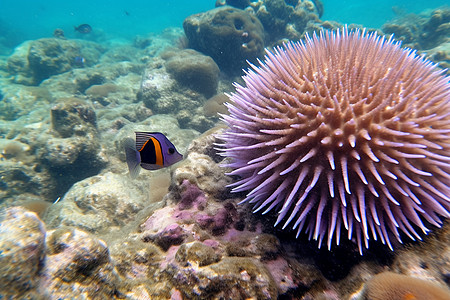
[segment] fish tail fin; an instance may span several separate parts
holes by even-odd
[[[131,178],[135,178],[139,175],[140,169],[140,163],[141,161],[139,152],[136,149],[134,140],[130,138],[128,138],[124,140],[124,145],[126,157],[126,160]]]

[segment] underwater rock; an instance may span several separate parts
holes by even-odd
[[[111,256],[113,259],[116,268],[119,274],[125,277],[132,278],[137,280],[146,279],[149,277],[156,279],[160,274],[160,263],[163,259],[164,253],[155,245],[151,243],[145,243],[139,240],[125,239],[117,243],[113,243],[110,247]]]
[[[446,43],[450,41],[450,7],[441,7],[430,12],[424,13],[418,15],[414,14],[409,14],[401,16],[383,25],[382,30],[385,33],[390,34],[394,34],[396,39],[403,41],[404,45],[419,50],[426,50],[437,47],[441,44]]]
[[[36,158],[34,155],[26,156],[26,160],[17,160],[17,157],[0,161],[0,172],[1,176],[0,185],[0,200],[1,198],[0,209],[12,205],[21,205],[21,200],[28,201],[28,199],[34,199],[39,201],[43,201],[56,198],[55,197],[54,191],[57,185],[55,181],[48,172],[37,163],[33,162]]]
[[[222,128],[217,127],[210,130],[201,136],[194,140],[193,140],[188,149],[187,154],[185,159],[173,173],[173,181],[175,182],[181,187],[184,180],[188,180],[189,182],[198,186],[200,190],[219,199],[226,199],[229,195],[229,189],[225,186],[232,182],[232,178],[224,174],[223,169],[217,164],[224,158],[217,154],[217,151],[212,144],[217,140],[215,136],[221,132]]]
[[[44,158],[51,166],[55,168],[73,165],[80,155],[83,150],[83,143],[76,139],[68,139],[52,138],[47,141],[46,148]]]
[[[433,10],[430,17],[427,21],[423,26],[423,31],[421,35],[421,43],[425,44],[423,47],[428,50],[434,46],[450,41],[450,7],[444,7]]]
[[[63,99],[58,99],[56,104],[51,107],[51,118],[53,130],[57,131],[62,138],[67,138],[73,136],[86,136],[87,134],[96,132],[96,114],[93,108],[89,103],[77,98],[61,98]]]
[[[150,240],[159,246],[166,252],[170,247],[175,245],[179,245],[185,240],[186,236],[185,230],[182,227],[175,223],[173,223],[165,227],[161,231],[154,235],[146,235],[145,241]]]
[[[15,47],[14,52],[8,57],[7,64],[7,69],[8,73],[12,75],[14,82],[26,85],[33,85],[34,83],[32,76],[32,73],[29,67],[29,63],[27,58],[30,45],[33,41],[26,41],[21,44]]]
[[[107,159],[101,152],[101,147],[97,139],[97,135],[92,134],[88,134],[82,137],[76,136],[66,138],[48,137],[43,147],[39,151],[38,157],[41,161],[43,167],[47,169],[55,180],[57,186],[54,192],[62,196],[73,184],[83,179],[96,174],[105,166]]]
[[[399,273],[419,278],[436,282],[442,285],[450,285],[450,222],[445,222],[442,228],[430,236],[425,237],[424,241],[419,244],[400,250],[397,254],[392,264],[391,269],[394,273]]]
[[[219,68],[212,58],[191,49],[186,49],[179,51],[169,51],[164,53],[162,57],[166,60],[165,66],[168,73],[170,73],[180,84],[185,86],[204,95],[206,97],[210,97],[216,94],[218,85],[219,75]]]
[[[133,41],[133,46],[139,49],[144,49],[151,45],[153,42],[152,38],[147,36],[144,36],[136,35]]]
[[[27,154],[26,152],[30,150],[30,146],[17,140],[12,140],[1,138],[0,139],[0,158],[3,159],[9,159],[14,158],[18,160],[21,160],[26,159]]]
[[[27,211],[20,207],[10,207],[0,213],[0,295],[3,297],[21,297],[39,285],[39,280],[38,273],[41,269],[45,251],[45,230],[44,225],[37,215]]]
[[[266,260],[276,259],[281,249],[280,242],[275,235],[261,233],[261,234],[255,236],[251,235],[247,235],[243,234],[233,239],[233,243],[228,244],[226,249],[226,253],[230,256],[247,257],[261,257],[261,259]]]
[[[363,291],[361,297],[354,298],[360,300],[368,300],[413,299],[441,300],[450,299],[450,290],[446,286],[438,285],[433,282],[413,277],[391,272],[382,272],[373,277],[366,283]]]
[[[83,58],[84,64],[90,66],[97,62],[101,54],[104,50],[101,46],[93,42],[77,40],[68,40],[56,38],[43,38],[38,40],[28,41],[17,47],[15,51],[8,60],[8,70],[10,74],[14,76],[14,81],[18,83],[33,85],[38,85],[44,80],[54,75],[63,73],[75,68],[79,67],[78,58]]]
[[[156,114],[169,114],[176,117],[181,127],[186,128],[191,128],[201,132],[205,131],[212,127],[217,120],[217,118],[210,117],[210,118],[205,117],[202,108],[202,104],[206,101],[206,97],[201,93],[179,84],[170,75],[164,67],[164,62],[160,57],[160,60],[155,59],[152,63],[148,65],[143,74],[140,89],[137,94],[137,100],[142,101],[145,106],[150,109]]]
[[[281,0],[268,0],[252,1],[244,7],[244,3],[250,1],[222,0],[218,0],[215,6],[231,5],[245,10],[259,19],[263,25],[267,42],[272,45],[284,39],[297,40],[301,38],[308,27],[310,23],[321,23],[319,19],[323,13],[323,3],[319,0],[293,0],[289,1]]]
[[[222,170],[212,159],[212,158],[206,155],[193,152],[189,152],[187,156],[177,169],[175,169],[173,177],[175,182],[179,183],[181,185],[184,180],[187,180],[196,185],[203,191],[216,197],[222,199],[228,196],[226,185],[232,182],[230,177],[225,175]]]
[[[206,266],[216,262],[219,260],[219,256],[216,253],[213,248],[198,241],[193,242],[184,244],[179,247],[176,253],[175,259],[183,265],[199,266],[200,267]]]
[[[253,61],[263,53],[264,43],[264,31],[261,22],[253,15],[245,11],[227,6],[213,9],[206,12],[192,15],[186,18],[183,23],[183,27],[186,35],[189,41],[189,46],[194,49],[212,57],[222,71],[232,74],[239,74],[242,68],[247,66],[246,60]]]
[[[117,45],[112,47],[101,56],[100,61],[101,64],[109,64],[126,61],[135,63],[139,63],[139,61],[146,53],[140,49],[137,48],[130,45]]]
[[[71,69],[76,56],[81,56],[80,47],[75,43],[77,42],[51,38],[47,38],[34,41],[29,46],[28,58],[29,66],[32,72],[35,84],[37,84],[53,75],[63,73]]]
[[[83,231],[76,229],[63,228],[55,230],[51,230],[47,233],[46,246],[47,246],[45,264],[42,271],[43,278],[45,279],[39,289],[42,294],[50,296],[51,294],[51,299],[58,299],[70,297],[76,297],[83,294],[91,298],[108,299],[112,299],[117,293],[116,287],[118,278],[113,265],[109,254],[109,250],[105,242]]]
[[[36,114],[36,111],[40,109],[47,109],[48,104],[53,101],[53,96],[47,88],[8,83],[3,86],[0,90],[0,98],[3,97],[0,101],[0,119],[11,121],[14,121],[23,116],[28,116],[33,113]]]
[[[189,299],[209,299],[213,298],[236,299],[277,299],[277,286],[270,273],[263,264],[254,258],[225,257],[218,262],[197,269],[193,268],[178,268],[168,269],[169,274],[173,275],[175,279],[174,285],[181,290],[184,296]]]
[[[96,72],[88,71],[90,72],[83,72],[77,76],[75,77],[76,89],[74,90],[84,93],[90,87],[94,85],[99,85],[103,84],[106,80],[105,74],[104,73]]]
[[[105,166],[106,158],[102,156],[96,124],[96,115],[91,105],[78,98],[61,98],[51,109],[51,122],[53,131],[49,132],[54,136],[43,136],[39,138],[42,145],[38,150],[38,156],[42,162],[44,167],[49,170],[52,175],[57,181],[58,186],[57,191],[61,195],[75,182],[96,174]]]
[[[217,7],[227,5],[241,9],[245,9],[247,7],[251,4],[251,1],[249,0],[216,0],[215,6]]]
[[[145,243],[132,237],[124,240],[120,240],[110,246],[111,257],[114,262],[115,268],[123,281],[122,288],[123,293],[119,294],[117,298],[121,296],[126,295],[126,299],[174,299],[170,297],[175,291],[170,279],[164,269],[161,265],[165,258],[166,253],[161,251],[157,246],[151,243]]]
[[[81,293],[93,298],[112,299],[117,294],[116,285],[118,277],[111,262],[107,245],[102,241],[82,231],[75,229],[63,228],[46,232],[43,222],[33,213],[19,207],[11,207],[0,213],[0,295],[9,299],[56,299],[78,297]]]
[[[110,232],[116,230],[129,223],[135,220],[136,214],[145,208],[152,207],[155,209],[161,205],[159,202],[149,203],[149,196],[148,183],[131,179],[127,176],[108,172],[103,174],[87,178],[74,184],[70,189],[58,203],[50,207],[44,219],[49,228],[56,228],[64,225],[76,227],[89,232]]]
[[[227,114],[229,113],[227,108],[226,108],[225,104],[228,100],[228,96],[224,94],[220,93],[210,98],[204,103],[203,107],[203,111],[206,117],[218,117],[220,112],[221,115],[222,114]]]
[[[104,105],[105,106],[109,104],[109,102],[106,98],[108,97],[110,93],[113,93],[117,91],[117,86],[114,84],[110,83],[106,83],[106,84],[97,85],[93,85],[86,89],[85,93],[90,99],[94,101],[98,101]]]
[[[427,50],[426,53],[427,57],[436,63],[438,63],[441,68],[445,70],[446,70],[447,75],[450,75],[450,42],[448,42],[440,45],[434,48]]]

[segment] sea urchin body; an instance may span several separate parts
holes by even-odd
[[[450,217],[450,80],[430,61],[418,55],[412,49],[403,49],[398,42],[364,31],[349,31],[345,28],[335,32],[324,32],[306,38],[305,42],[289,43],[268,52],[263,63],[248,70],[243,78],[245,86],[237,85],[228,105],[229,115],[222,116],[228,127],[223,136],[223,154],[231,160],[225,165],[233,170],[228,174],[240,176],[232,186],[234,192],[249,191],[244,200],[254,204],[254,210],[265,213],[275,208],[279,211],[276,223],[295,228],[298,234],[304,230],[321,245],[324,237],[330,247],[334,239],[338,245],[342,230],[346,229],[348,238],[356,240],[361,253],[363,245],[367,248],[369,239],[380,239],[392,249],[390,238],[405,235],[412,239],[421,239],[419,231],[428,232],[426,225],[431,224],[439,227],[442,223],[440,216]]]

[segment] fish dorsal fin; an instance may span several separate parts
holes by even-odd
[[[150,138],[154,137],[154,133],[150,132],[135,132],[136,134],[136,148],[139,152],[141,150],[144,145]]]

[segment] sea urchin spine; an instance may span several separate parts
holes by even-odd
[[[440,216],[450,217],[450,80],[432,62],[417,54],[414,50],[401,48],[400,43],[372,33],[344,28],[335,32],[322,31],[319,35],[307,36],[304,42],[290,43],[267,52],[264,62],[259,62],[259,66],[252,65],[243,78],[245,86],[237,84],[228,104],[229,115],[221,116],[228,126],[223,136],[222,154],[230,159],[226,166],[233,170],[228,174],[240,176],[232,186],[234,192],[249,191],[244,200],[254,204],[254,210],[266,213],[274,208],[278,210],[277,224],[282,223],[284,228],[289,225],[297,230],[297,235],[304,230],[321,245],[325,237],[330,248],[334,237],[338,245],[343,228],[347,229],[349,239],[355,238],[362,254],[363,243],[367,249],[369,240],[379,238],[392,249],[389,236],[393,235],[400,241],[401,232],[412,239],[421,239],[418,229],[425,233],[429,231],[424,222],[440,227],[442,223]]]

